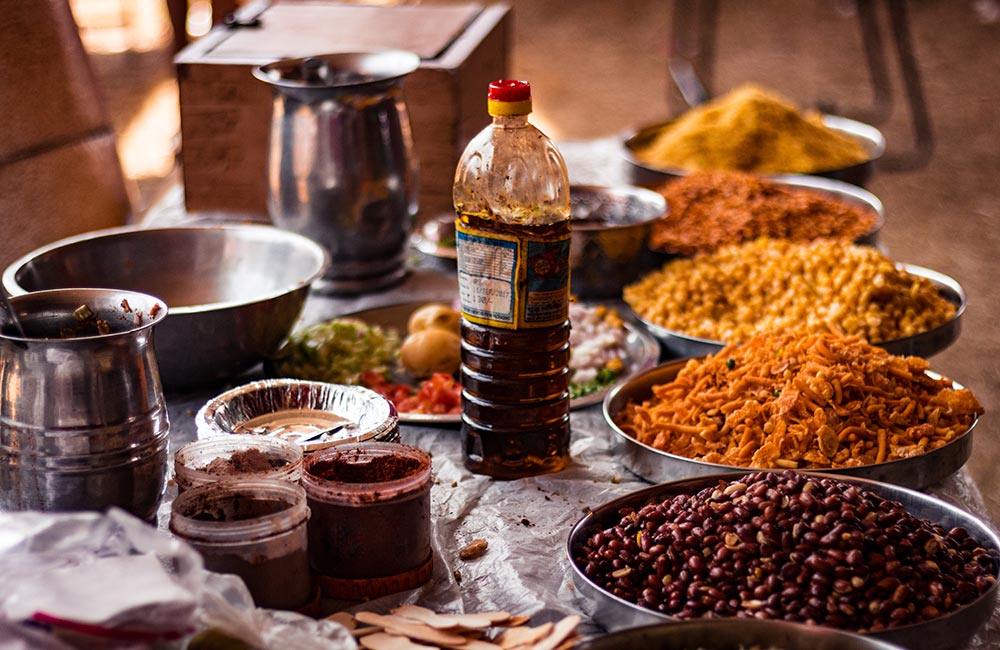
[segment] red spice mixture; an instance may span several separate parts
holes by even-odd
[[[284,460],[271,458],[258,449],[252,448],[233,452],[228,458],[222,457],[214,459],[200,470],[210,474],[220,476],[227,476],[241,474],[266,472],[286,464]]]
[[[373,456],[362,461],[359,455],[339,454],[333,458],[316,463],[308,470],[310,474],[323,479],[346,483],[377,483],[398,480],[416,473],[424,466],[418,459],[401,456]]]
[[[853,241],[871,232],[877,224],[877,214],[828,197],[818,192],[794,188],[743,172],[694,172],[658,189],[668,202],[670,214],[653,224],[649,247],[664,252],[687,255],[713,251],[723,245],[739,243],[762,237],[782,238],[798,242],[811,241],[818,238],[833,238]]]

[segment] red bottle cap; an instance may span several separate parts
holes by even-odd
[[[499,80],[491,82],[489,86],[488,98],[495,101],[514,102],[519,102],[531,99],[531,90],[529,82],[520,80]]]
[[[516,80],[498,80],[490,83],[488,93],[488,113],[492,116],[503,116],[526,115],[532,111],[530,83],[526,81]]]

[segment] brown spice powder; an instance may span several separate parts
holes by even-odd
[[[873,231],[877,222],[877,214],[872,210],[866,210],[809,190],[794,188],[747,173],[739,172],[697,172],[662,186],[659,191],[667,200],[670,210],[667,216],[653,224],[649,247],[663,252],[686,255],[713,251],[723,245],[740,243],[761,237],[777,238],[800,242],[829,238],[853,241]]]

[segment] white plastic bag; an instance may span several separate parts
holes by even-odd
[[[182,648],[191,636],[210,627],[262,650],[291,647],[303,650],[357,650],[352,636],[344,627],[330,621],[317,621],[299,614],[255,608],[249,592],[240,577],[205,572],[200,555],[189,545],[163,533],[123,511],[114,508],[106,514],[90,513],[51,514],[34,512],[0,513],[0,636],[0,650],[35,648],[54,650],[99,647],[120,650],[146,648]]]

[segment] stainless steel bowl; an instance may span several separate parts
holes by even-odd
[[[940,294],[956,307],[955,315],[948,321],[934,328],[911,336],[880,342],[874,344],[896,355],[930,357],[944,350],[958,338],[961,330],[961,322],[966,306],[966,295],[964,290],[956,280],[942,273],[911,264],[897,264],[898,268],[910,274],[928,279],[938,290]],[[644,318],[636,313],[635,318],[655,337],[660,341],[667,355],[675,357],[689,357],[713,354],[719,351],[725,346],[725,342],[689,335],[663,327]]]
[[[660,482],[705,476],[725,471],[752,471],[752,469],[706,462],[666,452],[640,442],[621,429],[616,422],[617,417],[629,402],[640,402],[651,398],[653,386],[664,384],[674,380],[688,360],[675,360],[637,374],[613,388],[606,396],[602,406],[604,418],[614,433],[616,453],[628,469],[650,482]],[[830,473],[886,482],[915,489],[922,489],[938,484],[963,466],[970,456],[973,443],[973,434],[978,418],[963,435],[944,446],[921,455],[882,463],[846,468],[808,470],[817,473]],[[933,373],[928,373],[937,378],[941,377]]]
[[[366,441],[397,442],[399,438],[399,420],[397,412],[391,402],[372,390],[359,386],[351,386],[293,379],[270,379],[253,382],[222,393],[205,404],[195,417],[198,439],[206,439],[237,434],[267,435],[281,437],[300,444],[306,453],[341,444]]]
[[[571,268],[570,281],[572,293],[583,300],[620,298],[624,286],[637,279],[641,273],[655,264],[647,245],[652,222],[663,217],[667,212],[666,200],[659,193],[638,187],[626,186],[611,187],[588,185],[573,185],[570,189],[572,231],[570,259]]]
[[[233,377],[274,352],[291,329],[302,308],[312,282],[321,277],[329,262],[324,248],[305,237],[266,225],[234,224],[222,225],[152,228],[125,227],[99,231],[54,242],[15,261],[3,273],[3,284],[13,296],[46,289],[77,287],[101,287],[132,290],[157,296],[169,306],[170,315],[156,331],[156,349],[163,388],[173,392]]]
[[[611,632],[642,626],[676,622],[676,618],[642,607],[612,595],[588,578],[574,560],[577,551],[593,533],[607,528],[619,521],[621,508],[638,508],[648,503],[658,502],[679,494],[692,494],[706,487],[717,485],[720,480],[733,480],[748,473],[743,471],[689,479],[656,485],[636,491],[593,509],[574,526],[569,535],[565,551],[571,567],[573,584],[581,598],[584,611]],[[911,650],[956,650],[964,646],[991,617],[997,599],[998,581],[972,603],[932,620],[864,634],[863,636],[897,644]],[[900,502],[910,514],[947,528],[962,527],[988,550],[1000,551],[1000,538],[991,528],[974,516],[933,496],[880,482],[847,477],[838,477],[888,499]]]
[[[743,650],[750,648],[793,650],[904,650],[899,646],[882,640],[833,629],[778,621],[733,618],[729,619],[705,619],[645,626],[585,639],[574,646],[574,650],[706,650]]]
[[[825,114],[822,119],[826,126],[860,142],[869,154],[869,158],[861,163],[845,167],[828,170],[819,170],[810,175],[831,178],[864,187],[871,177],[875,163],[886,151],[886,141],[881,132],[873,126],[843,117]],[[678,176],[682,176],[689,172],[683,169],[658,167],[642,161],[635,156],[635,151],[648,145],[665,126],[671,124],[672,119],[641,128],[625,138],[622,143],[621,154],[628,164],[629,177],[631,182],[644,187],[656,186]]]

